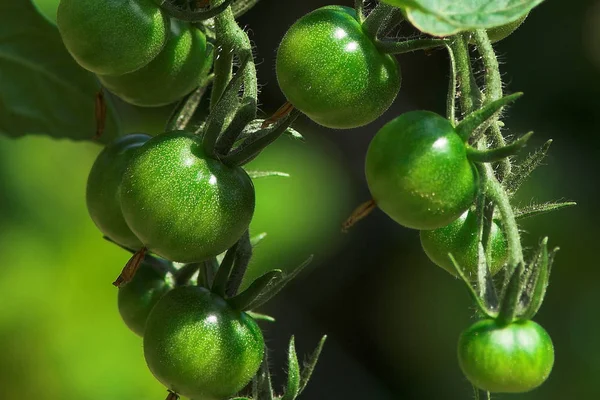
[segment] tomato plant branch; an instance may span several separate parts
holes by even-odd
[[[363,23],[365,17],[364,16],[364,0],[354,0],[354,6],[358,19],[360,23]]]
[[[457,71],[456,62],[455,58],[454,53],[447,41],[445,44],[448,53],[450,64],[450,75],[446,107],[446,116],[453,126],[456,126],[456,98],[457,94],[456,90],[457,82]]]
[[[373,38],[376,38],[381,31],[387,29],[390,19],[398,10],[397,8],[387,4],[383,3],[378,3],[377,5],[370,13],[363,22],[362,27],[365,33],[366,33]]]
[[[459,95],[462,113],[464,115],[469,115],[478,105],[477,103],[479,98],[477,86],[474,81],[472,68],[468,48],[466,43],[462,35],[458,35],[449,43],[455,58],[457,73],[457,82],[459,89]]]
[[[231,5],[232,10],[235,17],[236,18],[237,18],[243,15],[255,6],[259,1],[260,0],[235,0]]]
[[[220,5],[213,5],[209,10],[184,10],[177,6],[170,0],[159,0],[158,5],[169,15],[183,21],[194,23],[204,21],[214,17],[224,11],[231,4],[233,0],[224,0]]]
[[[401,54],[415,51],[439,48],[445,46],[447,42],[445,39],[416,39],[414,40],[403,41],[381,40],[376,41],[376,44],[379,50],[388,54]]]

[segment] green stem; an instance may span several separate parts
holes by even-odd
[[[455,127],[457,123],[456,118],[456,97],[457,75],[457,70],[456,63],[453,50],[446,42],[446,46],[450,62],[450,70],[451,68],[449,83],[446,108],[446,115],[448,119]]]
[[[259,1],[260,0],[236,0],[232,5],[232,10],[236,19],[243,15],[255,6]]]
[[[508,257],[509,271],[510,274],[520,263],[524,262],[523,252],[518,225],[508,195],[500,183],[495,176],[492,168],[489,164],[485,164],[485,169],[487,177],[487,187],[486,193],[496,205],[502,217],[503,228],[507,238],[509,255]]]
[[[364,0],[354,0],[354,7],[357,14],[358,19],[361,24],[364,22]]]
[[[390,17],[394,15],[394,13],[397,9],[390,5],[382,3],[378,3],[377,5],[371,12],[367,17],[362,24],[363,29],[371,38],[376,38],[380,31],[386,29],[387,25],[390,20]]]
[[[439,48],[446,45],[447,41],[443,39],[414,39],[416,40],[400,41],[376,41],[376,46],[381,52],[389,54],[401,54],[421,50]]]
[[[474,32],[474,39],[477,45],[478,52],[481,55],[485,70],[486,87],[485,90],[485,104],[499,99],[503,96],[502,81],[500,73],[498,60],[491,42],[485,29],[481,29]],[[489,131],[491,137],[496,147],[502,147],[506,145],[506,141],[501,133],[500,127],[498,123],[498,116],[492,122]],[[509,158],[501,161],[499,166],[498,175],[500,182],[511,173],[511,164]]]
[[[210,9],[205,11],[201,10],[192,11],[190,10],[183,10],[177,6],[170,0],[161,0],[159,5],[166,14],[180,20],[192,23],[200,22],[212,18],[221,13],[231,4],[233,0],[226,0],[222,1],[217,5],[212,5]]]
[[[476,100],[478,98],[477,87],[474,81],[468,48],[462,35],[458,35],[449,43],[456,61],[458,87],[460,88],[460,99],[462,114],[465,115],[469,115],[477,107]]]

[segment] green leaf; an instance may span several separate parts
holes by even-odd
[[[294,336],[292,336],[289,343],[288,352],[288,376],[286,390],[284,394],[281,398],[281,400],[294,400],[298,395],[300,391],[300,377],[301,377],[299,364],[295,348],[295,343]]]
[[[323,349],[327,337],[325,334],[321,339],[317,347],[314,351],[305,362],[301,373],[300,380],[300,387],[298,391],[298,394],[302,393],[306,387],[310,379],[318,361],[321,353]]]
[[[527,143],[533,134],[533,132],[529,132],[508,145],[500,147],[482,150],[477,149],[467,145],[467,156],[471,162],[488,163],[500,161],[517,154]]]
[[[57,28],[40,15],[29,0],[0,1],[0,115],[0,133],[13,137],[17,137],[29,134],[49,135],[55,138],[67,138],[75,140],[89,140],[93,138],[96,129],[95,114],[95,98],[100,86],[94,75],[80,67],[69,54],[63,44]],[[107,142],[120,134],[120,128],[111,101],[107,99],[108,112],[105,131],[100,141]]]
[[[535,204],[516,210],[515,211],[515,218],[519,220],[540,215],[551,212],[556,211],[575,206],[578,204],[574,202],[548,202],[550,203],[539,204]]]
[[[466,31],[496,27],[513,22],[525,16],[535,7],[543,2],[543,0],[471,0],[467,1],[445,0],[382,0],[385,2],[402,8],[408,20],[417,28],[423,32],[436,36],[447,36]]]
[[[485,131],[496,116],[501,112],[503,107],[515,101],[521,97],[524,93],[519,92],[506,96],[492,102],[477,110],[470,114],[456,126],[456,131],[461,138],[466,141],[472,136],[477,135],[478,132]]]
[[[550,254],[548,251],[548,238],[544,238],[540,244],[539,249],[531,263],[530,268],[530,274],[525,291],[522,297],[523,306],[524,310],[520,313],[519,317],[526,320],[534,317],[539,310],[544,300],[549,281],[551,266],[554,256],[558,249],[553,250]]]

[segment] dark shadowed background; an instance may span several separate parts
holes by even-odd
[[[331,131],[302,118],[295,125],[307,138],[306,144],[282,138],[253,163],[253,167],[289,172],[292,178],[266,178],[256,182],[257,210],[252,232],[268,232],[268,238],[258,247],[250,272],[252,278],[271,268],[292,269],[312,253],[316,255],[312,267],[263,310],[277,317],[277,324],[263,324],[270,348],[275,380],[281,385],[284,379],[287,341],[294,333],[300,353],[310,353],[322,334],[330,335],[320,363],[303,398],[360,400],[415,399],[472,399],[472,389],[459,370],[455,353],[458,334],[472,322],[473,309],[463,284],[432,264],[421,251],[417,232],[400,227],[378,210],[344,236],[339,227],[355,206],[369,198],[363,168],[367,145],[381,125],[403,112],[422,108],[444,113],[449,64],[444,51],[399,56],[404,82],[397,101],[381,119],[366,127],[349,131]],[[13,140],[0,139],[0,253],[4,264],[0,278],[0,399],[160,400],[166,393],[154,380],[144,363],[140,339],[130,332],[120,320],[116,307],[116,289],[110,284],[128,258],[128,254],[103,240],[87,215],[84,199],[86,177],[100,147],[91,143],[76,143],[35,137]],[[555,139],[545,166],[534,173],[517,198],[520,204],[559,199],[576,200],[579,207],[523,221],[525,245],[531,247],[547,234],[551,245],[560,246],[547,299],[536,320],[550,332],[556,348],[556,365],[548,382],[532,393],[504,397],[551,400],[600,398],[600,292],[598,260],[598,161],[600,121],[600,1],[584,0],[568,3],[549,0],[533,11],[520,30],[497,45],[508,91],[523,91],[526,95],[513,106],[506,121],[508,133],[536,132],[528,151],[550,138]],[[269,114],[284,102],[274,74],[274,56],[279,39],[296,19],[319,6],[335,2],[263,0],[241,20],[256,45],[263,112]],[[161,127],[168,110],[141,112],[129,128],[156,131]],[[57,0],[37,0],[50,13]],[[351,6],[351,0],[338,3]]]

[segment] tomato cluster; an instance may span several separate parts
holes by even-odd
[[[131,104],[152,107],[173,103],[192,91],[205,79],[211,64],[211,58],[205,34],[190,24],[168,17],[153,0],[108,0],[100,2],[93,0],[61,0],[57,16],[57,24],[66,48],[81,66],[96,74],[103,85],[112,92]]]

